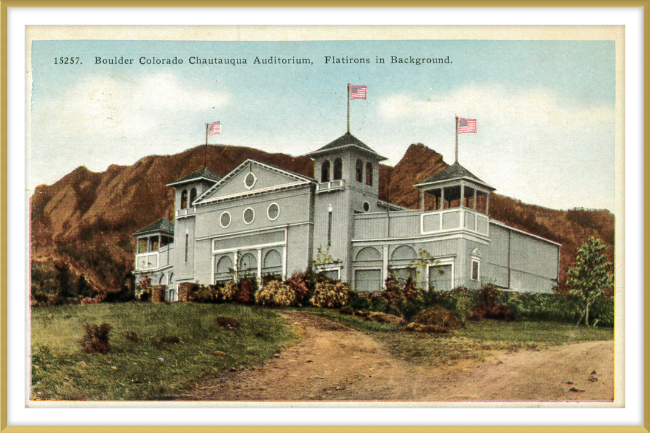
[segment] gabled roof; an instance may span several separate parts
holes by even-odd
[[[318,155],[348,147],[355,147],[361,150],[374,155],[379,158],[379,161],[388,159],[380,155],[367,145],[348,132],[345,133],[345,134],[326,145],[317,150],[307,154],[310,157]]]
[[[282,169],[274,166],[257,161],[249,158],[243,162],[197,198],[193,205],[203,204],[210,201],[203,201],[210,196],[229,180],[235,176],[250,164],[260,166],[275,172],[283,174],[294,179],[298,182],[305,183],[315,183],[314,179],[291,171]],[[282,185],[283,188],[289,185]]]
[[[454,163],[454,164],[435,174],[422,182],[419,183],[414,187],[418,187],[456,179],[468,179],[480,184],[490,189],[494,190],[494,188],[488,185],[472,173],[457,162]]]
[[[163,217],[155,222],[137,231],[132,234],[134,236],[139,236],[147,234],[160,233],[170,234],[173,235],[174,231],[173,223],[168,220],[168,219]]]
[[[191,182],[199,180],[207,180],[213,182],[217,182],[222,178],[207,167],[204,167],[191,173],[167,185],[168,186],[173,186]]]

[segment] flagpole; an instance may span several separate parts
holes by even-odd
[[[348,82],[347,87],[347,132],[350,133],[350,85]]]
[[[208,126],[210,124],[206,123],[206,145],[204,153],[204,167],[208,168],[207,167],[207,157],[208,139],[209,135],[208,134],[209,129]]]
[[[458,163],[458,121],[459,119],[457,115],[455,118],[455,162]]]

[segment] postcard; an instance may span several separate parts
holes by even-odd
[[[454,28],[454,33],[434,27],[407,28],[386,34],[381,27],[179,27],[159,36],[153,28],[36,27],[27,28],[29,247],[29,331],[27,394],[29,407],[116,403],[212,406],[323,407],[330,405],[360,407],[537,406],[623,407],[622,334],[614,332],[624,323],[623,297],[622,264],[622,164],[623,27],[527,29]]]

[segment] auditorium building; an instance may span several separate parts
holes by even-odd
[[[307,155],[314,160],[314,178],[248,159],[222,178],[206,167],[169,184],[175,191],[174,222],[164,218],[136,232],[137,246],[135,261],[136,279],[148,275],[154,284],[166,285],[166,299],[176,301],[178,283],[215,284],[245,275],[258,277],[273,274],[286,278],[296,271],[302,271],[311,266],[333,278],[347,282],[357,291],[369,292],[382,290],[384,281],[391,271],[401,278],[417,274],[422,287],[432,290],[450,290],[457,287],[476,289],[487,283],[512,291],[550,293],[558,282],[561,245],[506,225],[489,217],[489,195],[494,189],[457,162],[414,186],[420,191],[421,202],[418,210],[402,208],[379,199],[379,163],[386,159],[348,132]]]

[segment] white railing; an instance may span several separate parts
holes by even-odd
[[[136,256],[136,270],[143,270],[154,269],[159,267],[159,252],[150,252],[138,254]]]
[[[317,184],[316,192],[319,193],[340,190],[344,189],[345,185],[345,181],[342,179],[338,179],[340,180],[335,180],[321,183]]]
[[[470,209],[459,207],[461,208],[455,208],[423,213],[420,216],[420,230],[422,235],[425,235],[461,229],[487,236],[489,236],[489,221],[488,216]]]
[[[195,207],[191,207],[189,208],[176,210],[176,216],[179,217],[190,216],[195,214],[196,213],[196,209]]]

